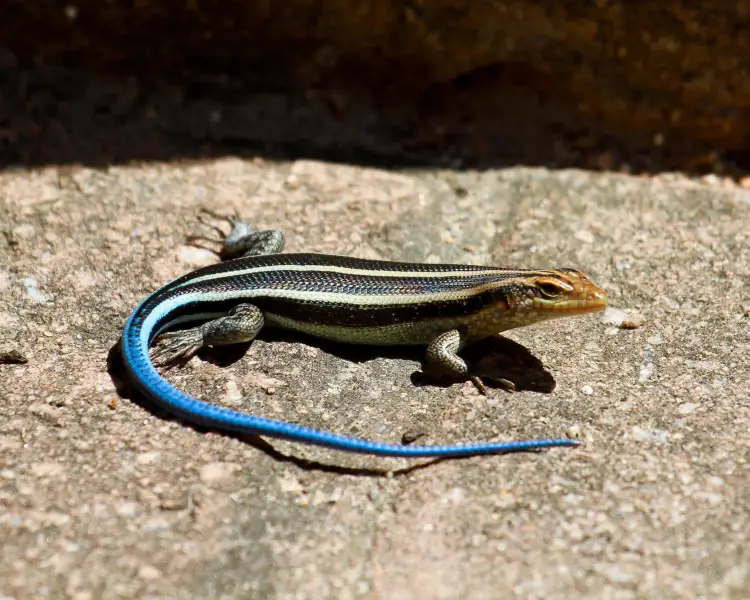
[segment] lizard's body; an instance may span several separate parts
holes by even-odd
[[[251,341],[264,325],[283,327],[339,342],[382,345],[426,345],[428,362],[454,375],[471,379],[483,391],[479,378],[469,376],[469,368],[456,352],[473,342],[502,331],[554,318],[599,310],[606,305],[607,295],[579,272],[571,269],[538,270],[462,265],[418,264],[368,260],[321,254],[280,254],[284,238],[277,230],[253,232],[237,221],[225,243],[224,255],[248,255],[193,271],[160,288],[145,300],[130,317],[123,333],[122,346],[126,365],[139,389],[167,410],[191,422],[232,431],[273,436],[350,451],[393,456],[455,456],[578,444],[571,440],[542,440],[450,446],[405,446],[360,440],[228,410],[196,400],[174,388],[157,372],[151,359],[164,366],[189,358],[202,347]],[[199,321],[204,324],[181,331],[164,332],[174,326]],[[161,342],[149,355],[149,347],[158,336]]]

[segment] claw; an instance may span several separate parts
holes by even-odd
[[[499,377],[501,378],[493,378],[493,380],[502,386],[504,390],[510,393],[515,392],[517,388],[514,382],[505,378]]]
[[[470,377],[471,382],[475,385],[480,394],[486,396],[487,394],[487,389],[486,387],[479,377],[475,376]]]
[[[190,236],[218,243],[222,243],[226,235],[222,229],[205,218],[204,214],[216,219],[227,220],[230,224],[232,218],[216,213],[205,207],[202,206],[195,218],[204,226],[210,229],[218,235],[218,239],[206,237],[207,236]]]
[[[221,256],[227,253],[227,246],[232,244],[232,240],[243,237],[249,234],[253,229],[251,224],[244,221],[241,216],[237,207],[234,207],[234,215],[226,215],[218,213],[206,207],[201,207],[196,217],[201,224],[216,233],[217,237],[206,236],[199,234],[191,234],[186,238],[189,243],[197,241],[203,241],[223,246],[219,251],[212,250]],[[204,215],[208,215],[210,218],[223,220],[229,223],[232,228],[228,235],[219,227],[208,220]]]

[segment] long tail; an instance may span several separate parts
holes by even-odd
[[[574,447],[580,445],[578,441],[567,439],[548,439],[433,446],[409,446],[359,439],[247,414],[216,406],[196,399],[180,391],[161,376],[151,362],[148,351],[149,334],[138,324],[133,324],[134,314],[126,325],[122,340],[122,351],[125,363],[131,377],[142,393],[170,413],[189,422],[210,428],[244,434],[261,435],[351,452],[381,456],[418,458],[423,457],[442,458],[503,453],[555,447]]]

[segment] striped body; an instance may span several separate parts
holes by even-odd
[[[380,345],[426,345],[439,333],[456,328],[466,329],[465,343],[536,321],[562,316],[563,312],[535,310],[527,285],[532,278],[550,278],[558,272],[461,265],[417,264],[369,260],[322,254],[277,254],[242,258],[205,267],[188,274],[163,287],[144,303],[141,313],[154,336],[167,327],[193,320],[206,320],[223,315],[240,302],[251,302],[263,311],[267,324],[304,332],[335,341]]]
[[[606,295],[575,269],[531,270],[478,266],[399,263],[317,254],[284,254],[276,253],[234,259],[191,272],[162,287],[141,303],[126,323],[121,345],[126,366],[138,388],[152,400],[175,415],[204,426],[248,434],[260,434],[354,452],[386,456],[423,457],[447,457],[577,445],[574,440],[533,440],[514,442],[491,442],[445,446],[406,446],[357,439],[233,411],[198,400],[176,389],[159,374],[149,356],[149,347],[161,332],[194,321],[217,323],[233,319],[231,312],[244,305],[258,327],[242,339],[252,339],[263,324],[301,331],[334,341],[384,345],[428,345],[428,357],[437,356],[451,366],[467,367],[453,352],[468,343],[505,330],[557,317],[599,310],[606,302]],[[441,356],[444,348],[435,344],[444,338],[447,355]],[[176,354],[192,356],[196,348]],[[178,339],[176,348],[189,346]]]

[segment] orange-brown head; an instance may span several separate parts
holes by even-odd
[[[467,340],[476,340],[496,333],[534,324],[557,318],[579,315],[605,309],[608,300],[606,292],[594,284],[582,273],[573,269],[561,268],[548,270],[507,270],[502,277],[491,285],[491,295],[493,302],[472,315],[467,324]]]
[[[547,274],[529,278],[527,289],[531,298],[533,307],[540,311],[550,313],[549,318],[575,315],[598,311],[605,308],[608,300],[607,293],[592,282],[582,273],[574,269],[562,268],[547,272]]]

